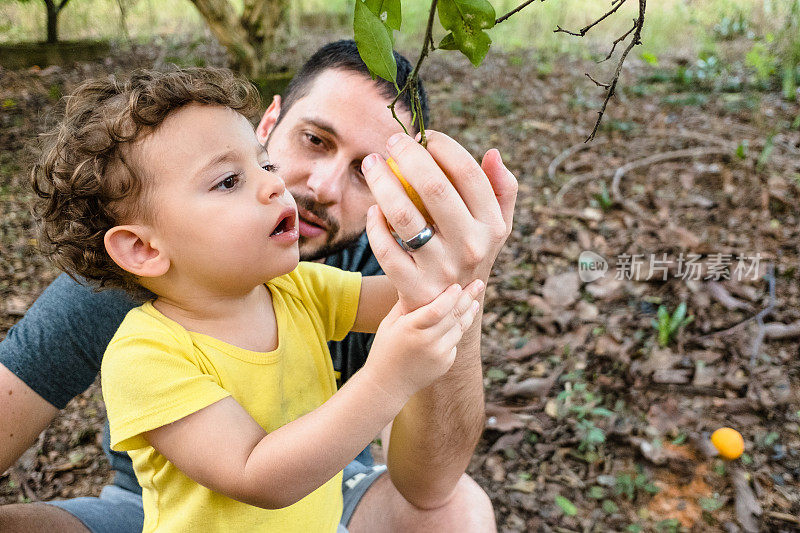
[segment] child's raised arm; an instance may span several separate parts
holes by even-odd
[[[396,303],[378,329],[367,363],[342,388],[320,407],[268,434],[256,422],[232,397],[225,398],[175,422],[147,432],[144,436],[152,446],[188,476],[205,487],[242,502],[264,508],[281,508],[297,502],[337,474],[392,420],[411,396],[447,371],[455,358],[455,347],[474,319],[477,309],[476,298],[483,288],[477,280],[463,290],[454,284],[429,304],[404,315]]]
[[[375,333],[383,320],[398,300],[397,290],[386,275],[362,277],[361,288],[355,321],[351,331],[370,333]]]

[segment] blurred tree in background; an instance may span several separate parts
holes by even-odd
[[[58,18],[61,12],[66,6],[70,0],[42,0],[46,7],[47,23],[46,21],[47,34],[47,38],[46,42],[52,44],[58,42]],[[31,0],[15,0],[21,3],[27,3]],[[6,3],[10,0],[4,0]]]
[[[267,72],[267,52],[278,42],[281,30],[285,26],[289,5],[289,0],[245,0],[240,14],[234,3],[228,0],[191,0],[203,17],[216,38],[227,50],[231,58],[231,67],[251,79],[262,79]]]

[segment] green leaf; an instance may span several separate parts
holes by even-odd
[[[613,514],[617,512],[618,511],[618,507],[614,501],[610,500],[604,500],[602,504],[602,507],[604,511],[608,514]]]
[[[455,39],[452,32],[450,32],[439,42],[438,48],[446,50],[458,50],[458,46],[455,41]]]
[[[555,502],[562,510],[566,515],[571,516],[575,516],[577,513],[577,507],[569,500],[562,496],[558,495],[555,498]]]
[[[644,61],[653,66],[658,66],[658,60],[657,56],[651,53],[646,52],[641,54],[641,57]]]
[[[354,39],[361,57],[373,76],[378,76],[396,84],[397,67],[392,50],[392,41],[388,29],[383,23],[367,6],[363,0],[356,0],[354,15]]]
[[[493,367],[486,371],[486,376],[492,380],[501,380],[506,378],[507,374],[501,369]]]
[[[456,48],[466,55],[475,67],[479,66],[487,53],[492,40],[484,30],[494,27],[495,21],[495,11],[492,5],[486,0],[441,0],[438,4],[438,12],[441,26],[452,33],[452,41]],[[451,46],[447,35],[443,41],[446,46]]]
[[[676,309],[674,313],[670,322],[670,332],[673,333],[683,324],[687,309],[686,303],[682,302]]]
[[[606,492],[604,488],[600,486],[592,486],[589,490],[589,497],[595,499],[604,499]]]
[[[736,155],[739,159],[744,160],[747,158],[747,154],[748,144],[746,140],[739,143],[736,150]]]
[[[615,413],[605,408],[600,407],[592,409],[591,413],[594,415],[608,417],[612,416]]]
[[[723,502],[715,497],[711,498],[700,498],[699,501],[701,508],[706,511],[712,513],[718,510],[723,507]]]
[[[381,20],[388,29],[393,30],[400,30],[402,18],[401,9],[401,4],[400,0],[364,0],[365,4],[370,10],[374,14]]]

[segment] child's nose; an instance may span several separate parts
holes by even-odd
[[[264,171],[261,177],[261,182],[259,183],[258,198],[263,203],[269,203],[273,201],[284,194],[285,190],[285,183],[282,178],[273,172]]]

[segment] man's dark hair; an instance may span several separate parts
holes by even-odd
[[[341,40],[326,44],[316,52],[312,56],[301,68],[291,81],[287,88],[283,98],[280,113],[276,125],[296,102],[307,95],[313,82],[319,74],[327,70],[333,69],[359,73],[370,78],[370,72],[358,53],[357,46],[353,40]],[[397,85],[402,88],[406,82],[413,69],[409,61],[395,50],[394,55],[397,65]],[[378,88],[380,93],[390,101],[395,98],[397,91],[392,83],[377,76],[374,81]],[[429,123],[429,112],[427,96],[422,81],[418,79],[417,84],[422,110],[422,118],[426,127]],[[409,91],[405,91],[398,101],[398,105],[413,115]],[[419,131],[419,116],[412,125],[415,131]]]

